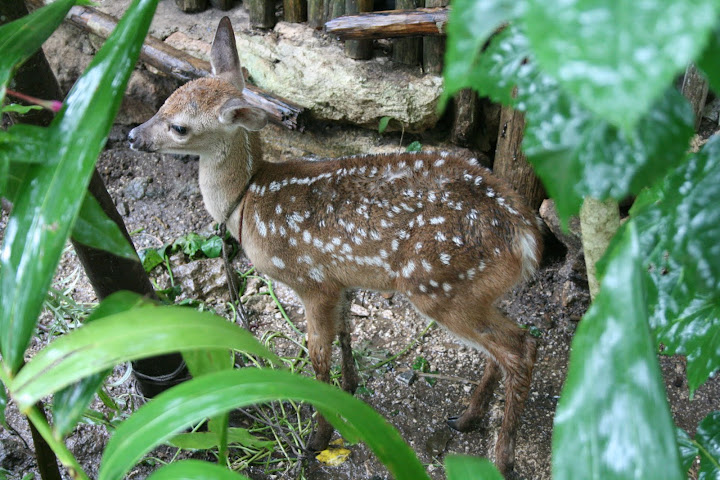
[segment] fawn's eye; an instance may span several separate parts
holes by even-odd
[[[187,128],[183,126],[175,124],[171,124],[170,127],[171,128],[180,135],[186,135],[187,133]]]

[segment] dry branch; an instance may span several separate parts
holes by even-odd
[[[343,40],[354,39],[373,39],[415,36],[438,36],[445,35],[445,28],[448,18],[449,8],[421,8],[413,10],[398,10],[378,12],[356,15],[339,17],[326,23],[325,28],[327,33],[338,37]]]
[[[209,75],[210,71],[210,66],[209,62],[199,59],[173,47],[152,36],[148,36],[141,50],[140,59],[147,64],[172,77],[185,82],[197,78]],[[267,112],[271,121],[291,129],[301,128],[301,116],[303,112],[303,108],[251,85],[247,85],[245,95],[248,101],[255,106]],[[117,25],[117,19],[90,7],[76,6],[70,10],[67,21],[79,28],[106,39]],[[38,8],[44,5],[43,0],[29,0],[26,2],[34,8]]]

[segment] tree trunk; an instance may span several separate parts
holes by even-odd
[[[157,298],[148,276],[139,262],[117,257],[111,253],[86,246],[73,241],[73,245],[96,294],[100,300],[117,291],[128,290],[153,298]],[[187,378],[187,373],[180,353],[175,353],[144,359],[132,363],[140,389],[147,396],[152,396]],[[17,88],[22,92],[39,98],[50,99],[62,99],[63,95],[56,79],[42,51],[38,51],[34,56],[19,69],[15,77]],[[90,193],[96,198],[108,217],[116,223],[132,245],[123,221],[106,189],[96,169],[88,188]],[[34,124],[46,126],[52,121],[52,113],[46,110],[38,111],[34,117],[27,116]],[[17,0],[10,2],[0,2],[0,6],[4,7],[9,3],[23,3]]]
[[[524,197],[531,208],[538,209],[546,195],[544,189],[522,151],[521,146],[525,124],[524,114],[504,105],[501,111],[499,133],[493,170],[497,175],[510,183],[516,191]]]
[[[366,60],[372,57],[372,40],[348,40],[345,44],[345,52],[348,57],[360,60]],[[373,5],[373,0],[346,0],[345,5],[345,14],[350,15],[372,11]]]
[[[450,139],[452,143],[464,147],[469,147],[474,138],[477,127],[479,113],[477,96],[472,89],[463,89],[455,95],[453,100],[454,104],[453,124]]]
[[[618,204],[613,200],[602,202],[594,198],[586,197],[581,208],[580,219],[583,247],[591,298],[594,299],[600,288],[596,273],[596,263],[604,254],[612,238],[619,227],[620,223]]]
[[[709,84],[704,75],[699,71],[695,65],[691,63],[688,66],[682,83],[681,92],[689,101],[693,109],[695,116],[695,129],[697,130],[700,125],[702,118],[702,113],[704,109],[707,97]]]

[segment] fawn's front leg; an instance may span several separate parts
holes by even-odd
[[[317,379],[326,383],[330,383],[330,371],[332,351],[332,343],[335,337],[335,326],[339,319],[341,307],[340,300],[341,292],[326,292],[317,291],[301,295],[302,300],[305,307],[307,324],[307,337],[309,354]],[[327,446],[334,430],[332,426],[323,416],[318,413],[316,427],[308,443],[308,449],[312,451],[324,450]],[[345,335],[347,339],[347,331],[345,330]]]

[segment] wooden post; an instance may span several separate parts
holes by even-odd
[[[413,10],[393,11],[382,11],[359,14],[350,14],[329,20],[325,23],[325,30],[328,35],[336,36],[342,40],[352,40],[428,36],[444,36],[446,25],[448,21],[448,8],[444,7],[437,8],[425,8]]]
[[[207,0],[175,0],[178,7],[184,12],[188,13],[199,12],[204,11],[207,7]]]
[[[477,128],[478,118],[479,113],[477,97],[476,93],[471,89],[463,89],[454,96],[454,108],[453,123],[450,140],[455,144],[464,147],[468,147],[472,141]]]
[[[224,11],[230,10],[233,6],[234,0],[210,0],[211,6],[216,9],[218,9]]]
[[[341,16],[345,15],[345,0],[327,0],[324,5],[325,9],[325,16],[326,22]]]
[[[442,74],[444,52],[445,50],[445,38],[439,37],[422,37],[423,66],[424,73],[438,74]],[[425,8],[438,7],[444,7],[448,4],[448,0],[425,0]]]
[[[286,22],[297,23],[303,22],[307,20],[307,0],[283,0],[284,14],[284,19]]]
[[[500,128],[493,170],[498,176],[508,181],[513,188],[524,197],[531,208],[538,209],[546,195],[544,189],[522,151],[521,146],[525,124],[524,114],[509,107],[504,106],[501,111],[500,120]]]
[[[418,65],[421,59],[421,47],[422,43],[420,38],[404,38],[393,41],[393,59],[396,63],[413,66]],[[416,0],[396,0],[396,10],[412,10],[418,7]]]
[[[250,23],[252,27],[257,28],[269,29],[274,27],[276,23],[275,10],[275,2],[272,0],[249,0],[249,13]]]
[[[361,60],[371,59],[372,55],[372,40],[350,40],[345,42],[345,53],[351,58]],[[359,13],[372,11],[373,5],[373,0],[345,0],[345,13],[348,15],[353,15]]]
[[[319,29],[323,27],[325,22],[325,0],[307,0],[308,4],[307,8],[308,24],[311,28]]]
[[[697,131],[702,119],[702,113],[706,102],[708,91],[708,81],[692,62],[688,66],[682,83],[681,92],[689,101],[693,109],[695,116],[695,127]]]

